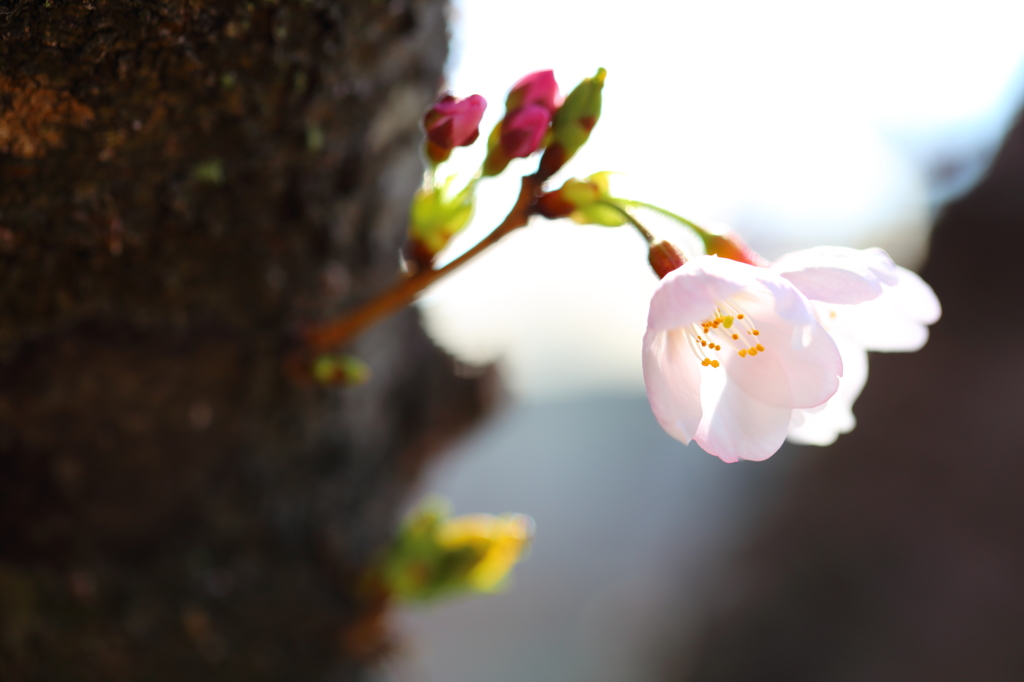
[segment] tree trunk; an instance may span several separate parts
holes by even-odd
[[[364,334],[351,349],[373,369],[370,384],[333,390],[289,377],[283,367],[304,325],[335,313],[385,287],[395,274],[409,200],[420,179],[418,118],[437,90],[447,49],[444,0],[292,0],[157,2],[138,0],[0,0],[0,599],[0,680],[314,680],[356,678],[362,658],[381,644],[360,622],[368,606],[360,601],[358,576],[391,532],[396,507],[426,454],[479,413],[484,404],[480,381],[454,377],[451,364],[424,336],[411,310]]]

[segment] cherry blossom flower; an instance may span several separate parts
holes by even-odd
[[[939,301],[930,287],[912,271],[895,265],[882,249],[858,250],[840,247],[819,247],[787,254],[771,265],[770,269],[791,282],[809,299],[818,319],[835,341],[843,360],[844,374],[838,390],[827,403],[816,408],[795,410],[790,427],[789,440],[802,444],[829,445],[841,434],[851,431],[857,423],[851,409],[866,383],[868,372],[867,351],[917,351],[928,339],[928,325],[937,321],[942,313]]]
[[[653,295],[643,345],[643,372],[651,408],[662,427],[683,444],[695,440],[704,450],[728,462],[765,459],[776,452],[785,439],[795,410],[815,408],[827,402],[837,390],[844,367],[836,344],[820,324],[808,299],[791,282],[771,270],[713,256],[699,256],[664,276]]]

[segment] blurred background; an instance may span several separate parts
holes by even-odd
[[[1024,225],[1024,145],[1019,134],[999,153],[1024,97],[1024,5],[1004,0],[981,2],[596,2],[458,0],[453,6],[449,86],[458,97],[479,92],[491,103],[481,130],[498,120],[507,88],[528,71],[552,67],[564,92],[601,66],[608,69],[603,116],[589,143],[560,174],[563,178],[614,169],[616,195],[655,203],[696,220],[729,223],[767,257],[820,244],[885,247],[899,264],[923,271],[946,309],[927,349],[913,356],[872,357],[872,378],[856,409],[860,427],[828,449],[786,447],[765,463],[729,465],[665,436],[652,418],[643,393],[639,347],[654,278],[633,232],[537,221],[429,291],[419,304],[432,337],[469,367],[497,362],[508,394],[504,406],[441,460],[420,487],[452,498],[457,512],[524,512],[538,522],[534,550],[507,593],[398,613],[399,650],[380,670],[380,679],[433,682],[522,681],[1023,679],[1024,571],[1018,477],[1024,474],[1019,383],[1024,374],[1012,345],[1021,293],[1012,256]],[[504,177],[483,183],[476,219],[446,255],[453,258],[501,220],[529,163],[519,160]],[[999,329],[976,351],[978,315],[997,315]],[[461,149],[451,166],[470,173],[481,161],[479,149]],[[649,217],[651,227],[667,236],[672,228]]]

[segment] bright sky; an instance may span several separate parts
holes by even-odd
[[[912,266],[921,262],[930,208],[926,160],[990,149],[1012,120],[1024,77],[1024,3],[1005,0],[819,2],[794,0],[737,2],[564,0],[456,0],[449,86],[457,96],[482,93],[490,104],[481,129],[483,138],[501,115],[506,90],[526,72],[552,67],[564,92],[601,66],[608,68],[603,115],[587,146],[568,164],[564,177],[602,170],[621,171],[615,194],[654,202],[695,219],[730,223],[767,256],[823,243],[886,247],[897,260]],[[562,396],[593,390],[641,390],[639,345],[654,279],[647,269],[642,242],[631,232],[540,221],[514,235],[428,293],[422,303],[430,330],[447,348],[472,363],[501,359],[512,392],[523,398]],[[517,175],[531,171],[536,161],[511,166],[507,176],[484,183],[475,221],[451,251],[462,251],[504,217],[516,194]],[[454,155],[450,170],[472,172],[481,162],[483,149],[466,149]]]

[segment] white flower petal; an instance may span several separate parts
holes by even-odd
[[[835,442],[839,435],[851,431],[857,423],[852,411],[852,406],[862,391],[868,377],[868,365],[867,352],[852,340],[841,337],[834,337],[843,360],[844,372],[838,389],[825,405],[805,410],[794,410],[788,437],[790,441],[801,444],[824,446]]]
[[[662,427],[674,438],[686,444],[693,438],[702,416],[700,364],[688,344],[685,333],[681,330],[663,331],[659,332],[648,330],[643,341],[643,372],[646,389],[652,410]]]
[[[841,357],[832,339],[818,323],[812,305],[793,284],[770,270],[716,257],[696,257],[664,278],[652,298],[643,353],[644,378],[653,412],[665,430],[683,443],[695,438],[705,450],[727,461],[767,458],[782,445],[795,407],[810,408],[823,404],[836,392],[843,369]]]
[[[691,260],[662,279],[652,297],[648,319],[648,329],[659,331],[682,328],[705,320],[714,313],[716,301],[733,295],[753,281],[750,273],[734,272],[716,266],[715,261],[725,260],[703,256]]]
[[[809,299],[836,304],[857,304],[874,299],[881,295],[884,286],[896,284],[897,278],[896,267],[885,251],[877,248],[862,250],[840,247],[818,247],[785,255],[770,266],[772,270],[791,282]]]
[[[881,351],[915,351],[923,347],[928,338],[927,325],[937,321],[942,312],[937,298],[929,286],[916,274],[903,268],[898,268],[898,282],[893,287],[887,287],[878,299],[855,306],[843,306],[836,309],[835,324],[842,327],[842,334],[847,335],[868,350]]]
[[[839,378],[843,373],[842,359],[834,341],[816,321],[812,320],[801,327],[794,327],[773,309],[773,300],[763,298],[745,301],[745,309],[761,334],[755,337],[739,330],[740,342],[750,347],[760,343],[765,350],[754,356],[740,357],[736,351],[731,350],[725,355],[723,363],[728,376],[754,398],[768,404],[788,408],[811,408],[822,404],[834,394],[839,385]]]
[[[694,440],[707,452],[729,462],[744,460],[762,461],[776,452],[785,440],[792,413],[791,409],[769,405],[755,399],[746,393],[733,382],[726,381],[720,393],[708,395],[704,404],[704,414]]]

